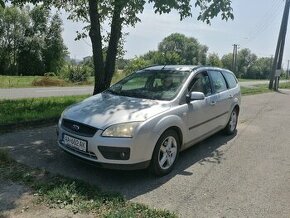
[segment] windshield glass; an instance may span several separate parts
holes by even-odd
[[[190,74],[190,71],[183,71],[161,70],[145,70],[134,73],[120,81],[108,89],[107,91],[113,94],[118,95],[139,98],[151,99],[162,100],[172,100],[179,92],[183,84]]]

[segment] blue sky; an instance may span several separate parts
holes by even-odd
[[[165,37],[172,33],[178,32],[198,39],[200,43],[207,45],[210,53],[217,53],[221,56],[232,51],[232,45],[235,43],[240,45],[240,48],[249,48],[259,56],[269,57],[274,54],[275,50],[281,21],[285,2],[284,0],[233,0],[233,6],[235,18],[233,21],[222,21],[219,17],[212,20],[212,24],[208,25],[196,20],[198,13],[197,9],[193,9],[193,17],[180,21],[179,16],[176,12],[166,15],[154,15],[151,4],[146,6],[143,14],[140,17],[142,22],[133,27],[126,27],[124,31],[130,33],[126,38],[125,50],[127,51],[125,57],[130,58],[143,54],[150,50],[156,50],[159,42]],[[74,41],[76,31],[81,29],[84,24],[78,23],[74,23],[65,19],[66,14],[63,14],[64,22],[64,30],[63,34],[65,42],[70,52],[71,57],[79,59],[92,54],[89,38],[78,41]],[[284,56],[284,62],[290,58],[289,44],[286,39],[285,53]]]

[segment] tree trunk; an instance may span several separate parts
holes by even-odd
[[[123,6],[121,3],[116,1],[114,7],[114,11],[112,20],[111,29],[111,33],[107,52],[105,68],[106,77],[105,78],[105,85],[107,89],[110,86],[115,70],[116,59],[118,50],[118,44],[121,37],[122,24],[121,13]]]
[[[94,95],[99,93],[105,90],[106,89],[105,80],[106,75],[105,74],[104,60],[103,56],[102,47],[102,38],[101,33],[100,16],[98,10],[98,1],[96,0],[89,0],[89,13],[91,24],[89,35],[91,39],[92,44],[93,56],[94,68],[95,78]]]

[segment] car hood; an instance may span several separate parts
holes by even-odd
[[[63,114],[63,118],[72,120],[102,129],[104,129],[111,125],[121,123],[139,121],[144,121],[149,118],[170,109],[170,105],[168,102],[152,100],[135,98],[128,97],[122,96],[118,96],[107,93],[102,93],[86,99],[85,100],[66,109]]]

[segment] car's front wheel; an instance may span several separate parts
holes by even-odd
[[[172,171],[173,168],[177,160],[179,154],[180,146],[180,142],[179,138],[177,134],[174,130],[166,130],[161,136],[156,144],[153,154],[150,167],[151,172],[159,176],[165,175]]]
[[[236,129],[238,121],[238,110],[236,107],[232,112],[230,118],[226,127],[225,128],[225,132],[227,135],[231,135],[235,133],[236,131]]]

